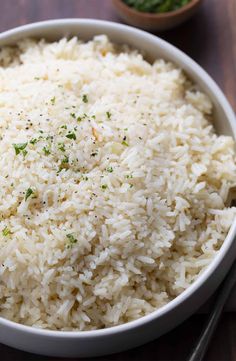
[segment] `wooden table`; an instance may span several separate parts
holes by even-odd
[[[236,14],[236,0],[206,0],[198,14],[187,23],[176,29],[158,35],[175,45],[195,59],[202,67],[206,69],[223,89],[232,105],[236,111],[236,28],[235,24]],[[120,21],[112,7],[111,0],[0,0],[0,31],[31,22],[48,19],[76,17],[89,18],[96,18],[116,21]],[[153,342],[139,348],[119,354],[105,357],[99,359],[107,361],[115,360],[119,361],[134,360],[140,361],[163,360],[173,361],[184,360],[187,356],[200,332],[205,320],[205,315],[195,315],[173,331]],[[236,314],[226,312],[223,316],[205,359],[210,361],[230,361],[236,360]],[[59,359],[28,354],[0,345],[0,361],[38,361],[47,360],[54,361]]]

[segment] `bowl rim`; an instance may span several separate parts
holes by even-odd
[[[123,11],[129,13],[129,15],[152,20],[157,19],[166,19],[173,18],[186,12],[193,8],[198,4],[199,4],[204,0],[191,0],[190,2],[176,10],[174,10],[162,13],[158,13],[142,12],[135,9],[123,2],[123,0],[113,0],[113,3]]]
[[[56,19],[37,22],[17,27],[0,33],[0,48],[2,40],[6,42],[7,38],[18,35],[22,38],[27,37],[29,31],[38,31],[50,29],[58,29],[62,27],[74,25],[75,26],[100,26],[109,33],[109,30],[114,30],[140,37],[141,41],[149,40],[153,45],[165,50],[169,54],[173,57],[173,62],[178,61],[182,62],[185,66],[190,68],[194,74],[198,76],[217,98],[225,113],[231,126],[236,140],[236,125],[234,112],[225,96],[219,87],[206,71],[186,54],[174,46],[156,36],[139,29],[130,26],[108,21],[93,19]],[[132,321],[119,325],[103,329],[84,331],[66,331],[43,329],[25,325],[0,317],[0,327],[4,326],[9,329],[13,329],[27,334],[45,337],[52,337],[70,339],[77,339],[75,338],[87,339],[103,337],[107,335],[112,335],[135,329],[167,314],[185,301],[197,291],[214,272],[218,268],[220,264],[232,245],[236,240],[236,217],[218,253],[212,261],[194,283],[174,299],[165,305],[149,314]]]

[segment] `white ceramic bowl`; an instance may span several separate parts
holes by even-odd
[[[19,324],[0,318],[0,342],[22,350],[46,355],[70,357],[81,356],[85,357],[102,355],[121,351],[139,345],[156,338],[178,325],[199,308],[214,291],[222,280],[235,258],[236,248],[235,236],[236,232],[236,220],[230,230],[220,251],[211,264],[195,283],[175,299],[160,309],[135,321],[111,328],[93,331],[75,332],[63,332],[37,329]],[[157,37],[131,27],[109,22],[87,19],[66,19],[41,22],[20,27],[0,34],[0,45],[13,44],[22,38],[29,37],[45,38],[49,40],[54,40],[66,36],[77,36],[85,41],[97,34],[107,34],[113,42],[128,44],[145,52],[148,59],[152,60],[160,57],[173,61],[186,72],[193,81],[199,84],[200,88],[209,95],[214,105],[214,112],[215,126],[219,134],[232,135],[236,140],[236,124],[234,114],[226,98],[218,87],[205,71],[186,55],[171,45]]]

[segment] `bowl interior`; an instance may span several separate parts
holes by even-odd
[[[154,36],[139,30],[126,26],[118,24],[95,20],[87,20],[65,19],[38,23],[11,30],[0,34],[0,46],[7,45],[13,45],[18,41],[26,37],[45,38],[50,41],[57,40],[63,36],[68,37],[76,36],[83,40],[90,40],[94,35],[107,34],[112,41],[121,44],[127,44],[142,51],[146,59],[151,62],[160,57],[172,61],[185,71],[192,80],[197,83],[200,88],[209,95],[213,103],[214,109],[214,125],[218,133],[233,136],[236,140],[236,124],[234,121],[234,114],[225,97],[212,79],[208,76],[206,72],[187,56],[180,51],[164,41]],[[160,310],[154,312],[156,316],[166,312],[185,299],[205,282],[205,281],[216,269],[234,240],[233,239],[236,227],[236,222],[235,222],[220,252],[216,258],[208,268],[193,285],[174,300],[165,306]],[[154,316],[149,315],[144,317],[147,321]],[[122,329],[125,325],[113,327]],[[139,320],[130,323],[138,324]],[[106,329],[100,331],[105,333]],[[92,334],[94,331],[87,331]]]

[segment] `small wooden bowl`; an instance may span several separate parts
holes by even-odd
[[[190,18],[197,11],[203,0],[192,0],[186,5],[177,10],[169,12],[156,14],[152,13],[146,13],[138,11],[132,8],[127,5],[121,0],[112,0],[115,8],[120,17],[127,23],[134,26],[147,30],[152,31],[161,31],[173,28],[173,27],[177,26]]]

